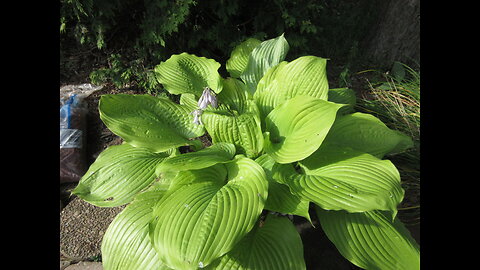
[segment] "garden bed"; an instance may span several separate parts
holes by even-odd
[[[75,197],[70,195],[70,191],[74,188],[76,184],[61,184],[60,190],[63,209],[60,215],[60,241],[60,260],[66,265],[84,261],[101,261],[100,243],[105,230],[116,215],[121,211],[124,207],[102,208],[91,205]],[[304,256],[307,269],[360,269],[342,257],[333,244],[326,236],[316,218],[315,210],[311,209],[310,214],[313,221],[313,226],[304,218],[295,216],[293,221],[301,236],[304,247]],[[88,108],[86,135],[86,160],[89,165],[93,163],[100,153],[109,146],[121,144],[123,140],[111,132],[100,119],[98,109],[98,103],[100,96],[107,94],[145,94],[144,91],[132,88],[120,89],[108,84],[100,90],[92,94],[85,100]],[[399,207],[407,210],[399,211],[399,217],[403,222],[409,218],[409,207],[419,204],[419,189],[407,189],[404,200]],[[370,74],[364,73],[351,75],[351,88],[355,90],[359,98],[366,92],[366,80]],[[329,78],[330,88],[340,87],[335,80],[343,69],[341,66],[330,66],[329,71]],[[88,81],[88,72],[83,70],[67,84],[78,84]],[[420,244],[419,224],[408,226],[409,222],[405,222],[416,241]],[[392,160],[399,169],[403,182],[408,175],[402,172],[402,167],[393,156]],[[206,139],[202,142],[208,146],[210,142]]]
[[[66,265],[80,261],[101,261],[100,243],[107,226],[124,207],[108,208],[101,208],[89,204],[69,195],[70,190],[74,188],[76,184],[62,184],[61,189],[63,209],[60,220],[61,260]],[[314,227],[305,219],[301,217],[294,217],[294,222],[304,244],[304,253],[307,269],[360,269],[342,257],[335,247],[327,238],[316,219],[315,212],[310,210]],[[111,145],[122,144],[122,139],[108,130],[99,117],[98,108],[98,101],[101,95],[122,93],[131,94],[142,94],[142,91],[129,89],[121,90],[107,84],[103,89],[92,94],[86,100],[88,105],[87,124],[87,163],[91,164],[105,148]],[[418,204],[419,200],[419,194],[407,193],[401,207]],[[419,244],[419,225],[408,227]],[[356,87],[360,87],[363,78],[355,78]],[[402,211],[398,214],[402,218]],[[208,140],[203,142],[208,145]],[[80,218],[83,222],[77,222]],[[77,239],[81,236],[85,239]]]
[[[68,192],[75,187],[75,184],[64,184],[61,189],[63,199],[62,201],[64,208],[61,213],[60,245],[61,261],[75,263],[81,261],[88,261],[101,260],[100,245],[103,234],[115,215],[121,211],[124,207],[102,208],[91,205],[75,197],[68,196]],[[341,256],[323,232],[317,221],[312,221],[315,228],[305,219],[301,217],[294,217],[294,222],[302,238],[307,269],[359,269]],[[122,139],[108,130],[99,117],[98,108],[98,101],[101,95],[122,93],[131,94],[139,94],[143,92],[136,90],[120,90],[108,85],[89,96],[86,100],[88,106],[87,123],[87,160],[90,165],[102,151],[111,145],[122,144]],[[315,217],[314,211],[310,211],[310,216]],[[208,141],[203,142],[208,146]]]

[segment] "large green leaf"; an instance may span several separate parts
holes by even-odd
[[[344,105],[334,103],[308,96],[297,96],[288,100],[270,112],[265,120],[266,128],[265,144],[264,149],[277,163],[289,163],[304,159],[317,150],[323,141],[335,119],[337,110]]]
[[[264,171],[255,161],[238,155],[235,160],[224,164],[217,164],[208,168],[197,170],[179,172],[177,176],[172,182],[169,190],[156,205],[154,209],[155,218],[151,225],[151,238],[162,262],[174,269],[195,269],[206,266],[216,259],[228,252],[252,229],[264,206],[265,201],[268,195],[268,183]]]
[[[249,57],[254,48],[258,46],[261,42],[261,41],[253,38],[249,38],[243,42],[235,47],[226,63],[226,69],[229,73],[231,77],[235,78],[239,78],[239,77],[243,72],[247,66]]]
[[[305,200],[298,196],[291,193],[289,189],[288,185],[280,183],[274,180],[272,171],[275,164],[275,161],[269,155],[265,154],[255,160],[264,170],[266,174],[267,179],[269,183],[268,193],[269,195],[265,204],[265,209],[272,211],[277,212],[284,214],[298,215],[304,217],[311,222],[311,219],[309,213],[309,201]]]
[[[172,94],[178,94],[189,93],[194,94],[198,97],[201,96],[204,87],[210,87],[214,92],[218,93],[222,91],[221,77],[218,72],[218,70],[221,64],[212,59],[208,59],[204,57],[199,57],[195,55],[186,53],[182,53],[177,55],[173,55],[167,60],[161,63],[155,67],[158,82],[162,84],[167,91]]]
[[[248,110],[247,105],[247,97],[248,93],[246,87],[244,83],[237,79],[232,78],[228,78],[223,81],[224,88],[221,93],[217,95],[218,102],[220,106],[225,105],[230,110],[234,110],[241,114]]]
[[[314,97],[325,100],[327,100],[329,91],[328,82],[326,72],[326,64],[327,60],[323,58],[312,56],[303,56],[289,63],[283,62],[271,72],[267,72],[258,84],[254,97],[260,109],[262,116],[266,116],[273,109],[287,100],[296,96],[302,95]]]
[[[247,66],[244,71],[240,76],[240,77],[245,83],[250,94],[250,96],[254,94],[258,83],[260,80],[268,70],[283,61],[289,49],[288,43],[283,34],[276,38],[264,41],[259,45],[256,46],[251,53],[248,60]]]
[[[259,223],[262,225],[256,227],[236,245],[234,249],[208,267],[206,269],[227,270],[254,270],[258,269],[287,270],[297,270],[306,269],[303,253],[303,245],[300,237],[294,225],[287,218],[268,215],[264,223]]]
[[[245,107],[248,108],[241,114],[234,110],[225,110],[205,111],[202,116],[202,120],[208,133],[211,137],[213,143],[226,142],[234,144],[236,146],[238,153],[242,153],[251,158],[257,157],[263,149],[263,136],[261,130],[261,123],[255,103],[251,100],[247,100]]]
[[[336,88],[332,89],[328,89],[328,100],[329,101],[342,104],[346,104],[348,105],[344,107],[339,110],[339,114],[343,114],[352,113],[354,112],[354,107],[356,104],[356,95],[354,91],[352,89],[348,88]]]
[[[291,164],[285,165],[278,169],[281,175],[278,179],[288,185],[292,193],[306,200],[311,201],[325,209],[332,210],[345,210],[349,212],[360,212],[378,209],[396,212],[396,208],[403,198],[404,192],[400,184],[400,175],[394,165],[389,160],[381,160],[369,154],[342,147],[332,146],[324,144],[314,153],[306,159],[299,162],[305,173],[298,173]]]
[[[130,202],[136,194],[153,183],[156,179],[155,169],[159,163],[169,156],[167,153],[154,153],[145,148],[140,148],[134,147],[128,144],[110,146],[102,152],[81,179],[77,186],[71,193],[94,205],[104,207],[112,207],[122,205]]]
[[[191,111],[198,109],[198,98],[196,98],[194,94],[186,93],[182,94],[181,93],[179,103],[182,105],[188,106]]]
[[[115,218],[109,226],[103,237],[101,249],[102,253],[102,263],[104,269],[115,270],[149,269],[153,270],[170,269],[163,264],[159,259],[157,254],[151,243],[149,236],[149,224],[152,219],[152,209],[155,204],[162,196],[166,190],[157,190],[153,191],[148,191],[141,194],[119,214]]]
[[[377,118],[372,115],[358,112],[340,117],[337,118],[330,131],[325,141],[326,142],[350,147],[357,150],[368,153],[381,158],[386,154],[401,152],[413,146],[413,142],[411,138],[399,132],[389,128]]]
[[[287,61],[281,61],[280,63],[274,66],[267,70],[267,71],[257,84],[257,88],[254,97],[256,99],[263,94],[264,94],[270,90],[275,91],[274,89],[279,86],[278,84],[279,80],[276,80],[277,76],[277,73],[281,72],[288,63]]]
[[[172,171],[176,171],[195,170],[204,168],[212,166],[218,163],[221,163],[229,161],[234,157],[235,153],[235,146],[230,143],[217,143],[207,148],[205,148],[199,151],[187,153],[170,157],[166,159],[158,165],[157,170],[157,175],[161,172]]]
[[[328,90],[328,101],[335,102],[335,103],[348,104],[352,106],[353,107],[356,103],[356,97],[355,93],[352,89],[348,88],[333,88]]]
[[[197,125],[193,123],[193,118],[190,107],[177,104],[166,98],[161,98],[148,95],[134,95],[118,94],[116,95],[103,95],[99,102],[100,117],[107,127],[114,133],[133,146],[148,148],[155,152],[160,152],[165,151],[174,147],[193,144],[189,139],[204,135],[204,129],[202,125]]]
[[[322,228],[328,237],[334,244],[342,255],[352,263],[364,269],[373,270],[400,269],[409,270],[420,269],[420,253],[418,245],[404,226],[397,218],[392,223],[388,216],[379,211],[372,211],[360,213],[348,213],[344,211],[327,211],[317,207],[317,212]]]

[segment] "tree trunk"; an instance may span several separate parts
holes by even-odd
[[[377,24],[372,27],[370,34],[364,44],[365,48],[365,55],[371,64],[381,67],[390,67],[395,60],[415,68],[419,67],[420,63],[420,0],[389,0],[384,2]]]

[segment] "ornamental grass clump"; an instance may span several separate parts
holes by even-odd
[[[111,207],[128,204],[111,224],[104,236],[102,246],[103,265],[105,269],[306,269],[301,238],[292,222],[286,215],[300,216],[311,222],[310,207],[314,209],[323,230],[344,257],[364,269],[419,269],[419,247],[396,216],[397,207],[404,197],[398,170],[390,161],[382,158],[387,154],[402,152],[413,144],[408,136],[390,129],[374,116],[354,111],[355,93],[349,88],[329,89],[326,71],[326,59],[314,56],[302,56],[290,62],[284,61],[289,46],[283,35],[264,42],[250,38],[235,48],[226,64],[230,77],[224,79],[218,72],[220,64],[214,60],[186,53],[174,55],[155,68],[157,79],[170,94],[180,95],[179,105],[167,98],[147,95],[103,95],[99,103],[100,117],[107,127],[124,140],[123,144],[109,147],[101,153],[81,180],[73,193],[92,204],[103,207]],[[209,134],[212,145],[205,148],[198,137]],[[180,152],[179,147],[189,146],[194,151]]]
[[[373,70],[375,75],[379,75],[379,78],[374,77],[370,80],[367,80],[368,85],[368,89],[360,99],[356,106],[359,110],[370,113],[376,116],[389,127],[409,135],[412,139],[414,145],[406,151],[394,156],[392,158],[398,166],[402,176],[402,185],[405,189],[411,202],[403,201],[404,206],[399,210],[406,210],[402,214],[403,221],[410,225],[420,224],[420,205],[419,201],[420,191],[420,84],[420,72],[402,63],[395,62],[390,72],[384,73]]]

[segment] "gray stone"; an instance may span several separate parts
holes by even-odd
[[[65,257],[78,260],[86,260],[95,256],[101,255],[101,244],[104,233],[117,214],[123,210],[124,206],[109,208],[93,206],[77,197],[76,197],[64,207],[60,214],[60,253]]]
[[[71,265],[65,268],[64,270],[103,270],[103,268],[102,263],[98,262],[93,262],[83,261],[85,262],[80,262],[76,264]]]
[[[60,260],[60,270],[63,270],[71,264],[70,261],[68,261]]]

